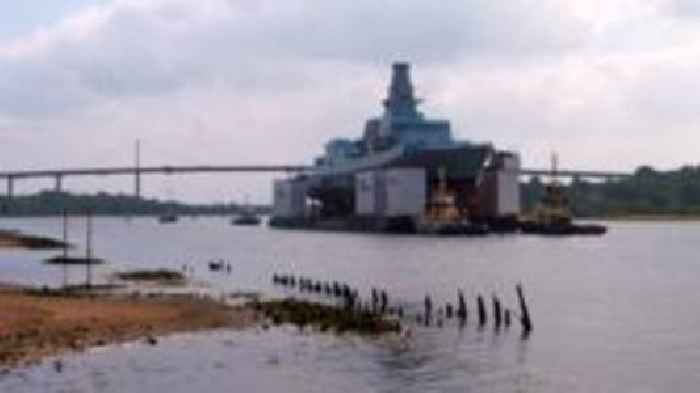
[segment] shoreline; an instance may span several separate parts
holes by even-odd
[[[208,298],[199,298],[192,295],[159,295],[141,296],[114,294],[46,295],[23,288],[1,286],[0,294],[0,367],[11,368],[35,363],[48,356],[56,356],[68,352],[79,352],[89,348],[121,343],[140,339],[152,344],[157,344],[156,337],[177,333],[225,328],[242,329],[254,326],[260,320],[260,313],[246,305],[236,306],[227,305]]]
[[[306,326],[318,332],[351,332],[362,335],[373,335],[402,332],[401,321],[388,315],[289,297],[282,299],[259,300],[256,295],[245,293],[232,293],[218,300],[208,296],[203,297],[188,293],[171,294],[153,293],[132,293],[76,290],[66,291],[22,287],[0,282],[0,371],[39,363],[45,358],[120,343],[140,341],[153,345],[158,343],[157,337],[178,333],[204,331],[224,328],[238,330],[261,326],[265,331],[273,325],[292,324],[303,330]]]

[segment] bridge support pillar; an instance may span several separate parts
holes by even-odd
[[[6,177],[7,185],[7,193],[4,198],[0,198],[0,214],[4,215],[9,213],[11,204],[13,198],[14,190],[14,178],[11,176]]]
[[[7,194],[6,196],[8,200],[12,200],[14,196],[14,178],[10,176],[10,177],[7,178]]]
[[[57,194],[58,193],[62,192],[62,183],[63,175],[59,175],[61,174],[55,176],[55,188],[54,190]]]
[[[135,196],[138,200],[141,196],[141,177],[140,170],[137,168],[135,172],[135,179],[134,188],[135,186],[134,192]]]
[[[141,180],[140,175],[141,175],[140,144],[140,140],[137,139],[135,143],[135,177],[134,192],[136,199],[140,199],[141,195]]]

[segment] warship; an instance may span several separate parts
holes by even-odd
[[[324,154],[316,159],[311,170],[288,179],[275,179],[273,212],[269,224],[274,227],[361,231],[479,235],[494,231],[514,231],[519,228],[520,192],[518,180],[520,161],[518,152],[497,149],[490,143],[454,139],[449,120],[427,118],[417,109],[421,101],[415,97],[408,62],[393,63],[388,96],[383,102],[383,115],[366,120],[363,135],[357,139],[333,139],[326,144]]]

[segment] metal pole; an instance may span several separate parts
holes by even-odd
[[[92,247],[91,243],[92,233],[92,213],[89,209],[87,212],[86,233],[86,286],[88,289],[91,288],[92,269]]]
[[[63,243],[64,241],[63,250],[63,287],[66,288],[68,281],[67,265],[68,251],[68,216],[67,211],[65,208],[63,211]]]

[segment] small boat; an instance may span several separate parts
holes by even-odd
[[[255,214],[251,212],[245,212],[231,219],[231,225],[244,225],[255,226],[259,225],[261,221],[259,217]]]
[[[213,260],[211,261],[209,261],[208,266],[210,271],[219,271],[223,269],[224,267],[224,261],[222,260],[215,261]]]
[[[158,217],[158,222],[161,224],[170,224],[178,222],[179,218],[176,214],[165,214]]]
[[[455,192],[448,189],[444,172],[440,170],[440,179],[437,188],[433,190],[432,197],[424,215],[419,221],[417,230],[420,233],[440,235],[455,235],[478,236],[486,235],[490,232],[488,226],[472,222],[469,218],[467,212],[459,209],[456,202],[456,196]]]
[[[177,213],[178,209],[176,199],[175,201],[173,190],[170,184],[167,189],[167,199],[163,207],[162,214],[158,218],[158,222],[161,224],[173,224],[179,222],[179,217]]]

